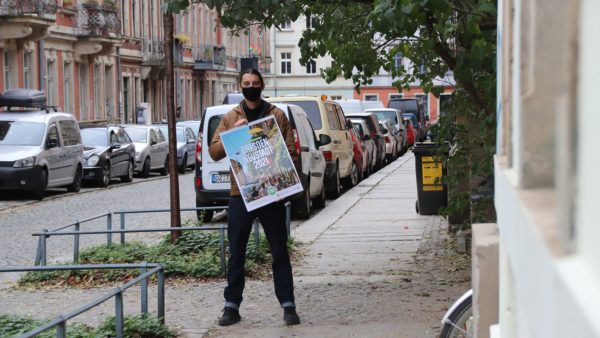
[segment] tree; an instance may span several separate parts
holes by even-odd
[[[455,194],[447,213],[453,215],[470,210],[470,198],[493,173],[492,157],[495,151],[496,97],[496,21],[497,3],[493,0],[285,0],[203,0],[207,5],[221,12],[221,25],[238,33],[253,25],[277,27],[287,21],[295,21],[301,16],[311,17],[313,28],[305,31],[299,43],[302,53],[301,62],[304,66],[309,60],[329,54],[335,62],[330,67],[321,70],[321,74],[329,83],[339,76],[352,80],[358,89],[372,82],[371,78],[383,69],[391,73],[395,80],[394,84],[399,90],[418,80],[425,91],[439,95],[443,87],[434,86],[434,79],[443,77],[452,70],[456,84],[450,116],[442,119],[435,128],[439,140],[448,139],[452,134],[456,145],[450,164],[449,185],[463,187],[464,192]],[[173,0],[164,5],[170,10],[177,11],[187,8],[189,0]],[[399,55],[410,60],[416,69],[407,69],[394,61]]]

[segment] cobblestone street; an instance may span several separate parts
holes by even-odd
[[[391,164],[329,204],[325,210],[293,228],[292,235],[303,243],[304,258],[294,264],[296,298],[302,325],[287,328],[282,321],[282,312],[274,295],[272,280],[248,280],[241,310],[242,322],[231,327],[222,328],[215,325],[223,307],[222,292],[225,282],[221,280],[188,283],[169,281],[166,288],[166,323],[185,337],[220,337],[231,336],[264,337],[296,336],[361,337],[435,337],[439,329],[439,322],[446,308],[469,287],[469,274],[468,263],[460,269],[448,269],[454,254],[445,232],[445,220],[438,217],[417,215],[414,211],[415,188],[414,177],[414,158],[409,154]],[[49,318],[72,310],[100,296],[107,288],[88,289],[56,289],[40,291],[5,289],[0,292],[0,313],[28,314],[40,318]],[[110,301],[75,320],[95,325],[114,312],[114,302]],[[125,314],[139,313],[139,288],[125,293]],[[164,202],[135,200],[129,207],[161,207]],[[5,259],[30,265],[33,257],[19,257],[8,259],[9,253]],[[150,293],[150,311],[156,311],[155,288]],[[35,241],[14,236],[34,249]],[[157,225],[164,221],[152,215],[147,221]],[[93,198],[93,193],[88,193],[84,198]],[[150,184],[160,184],[159,180]]]

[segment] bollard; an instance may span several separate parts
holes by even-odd
[[[73,262],[74,264],[78,262],[79,250],[80,239],[80,235],[79,234],[75,234],[77,235],[74,235],[73,252]],[[80,223],[78,219],[77,222],[75,224],[75,231],[78,232],[80,231]]]
[[[120,292],[115,295],[115,329],[116,337],[119,338],[123,338],[123,294],[122,289]]]
[[[56,328],[56,337],[59,338],[66,338],[66,322],[64,321],[60,323],[59,323]]]
[[[44,234],[40,236],[41,242],[41,250],[40,265],[45,266],[46,264],[46,250],[47,245],[46,241],[48,236],[45,234],[49,232],[47,231],[49,230],[45,229],[42,231]]]
[[[165,321],[165,315],[164,300],[165,302],[164,293],[164,269],[160,269],[162,270],[157,271],[157,313],[159,320],[163,325]]]
[[[107,230],[112,230],[112,213],[107,213]],[[109,233],[107,235],[107,246],[111,246],[112,244],[112,235],[113,234]]]
[[[120,215],[120,229],[123,230],[125,229],[125,213],[122,209]],[[121,244],[125,244],[125,234],[123,231],[120,235],[120,242]]]
[[[141,313],[143,314],[147,314],[148,312],[148,279],[147,277],[141,280]],[[143,266],[140,269],[140,275],[144,275],[147,271],[147,262],[142,262]]]

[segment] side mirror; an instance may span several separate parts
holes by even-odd
[[[150,145],[154,145],[158,143],[157,142],[156,140],[151,140]]]
[[[331,137],[328,135],[324,134],[320,134],[319,139],[319,146],[323,146],[331,143]]]
[[[382,128],[382,132],[383,134],[387,134],[389,132],[386,128]]]
[[[47,142],[47,148],[49,149],[56,148],[58,145],[58,140],[56,139],[48,139]]]
[[[363,140],[371,140],[371,136],[369,134],[365,134],[363,137]]]
[[[115,143],[113,145],[112,143],[110,147],[113,151],[115,149],[119,149],[121,148],[121,144]]]
[[[348,118],[346,121],[346,126],[348,130],[353,129],[353,125],[351,121]]]

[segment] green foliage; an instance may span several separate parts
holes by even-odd
[[[138,242],[130,242],[123,245],[100,245],[81,252],[79,264],[114,264],[135,263],[145,261],[165,264],[165,276],[209,278],[222,276],[220,257],[220,241],[218,233],[210,231],[184,231],[175,244],[170,242],[170,236],[166,235],[161,243],[150,245]],[[59,280],[63,284],[86,284],[128,280],[139,274],[139,270],[82,270],[80,271],[29,272],[20,278],[19,285],[29,285],[38,283],[47,284],[54,284]],[[258,277],[263,275],[269,268],[271,259],[269,246],[265,236],[261,233],[258,247],[252,234],[247,248],[246,265],[247,276]],[[294,252],[296,245],[291,238],[288,243],[289,252]],[[229,247],[225,237],[225,249]]]
[[[144,315],[139,315],[137,316],[128,316],[124,318],[124,328],[123,336],[126,338],[137,338],[141,337],[146,338],[168,338],[175,337],[174,333],[170,331],[168,327],[161,323],[156,317]],[[109,338],[116,337],[115,330],[115,316],[104,321],[97,329],[94,337]]]
[[[0,315],[0,337],[18,337],[46,323],[45,322],[28,317],[23,317],[12,315]],[[76,324],[72,325],[68,325],[66,335],[71,338],[81,338],[98,337],[93,334],[93,329],[83,325]],[[56,333],[55,328],[36,335],[36,337],[43,338],[52,338],[56,337]]]
[[[168,338],[175,337],[175,334],[171,331],[155,317],[144,315],[136,316],[124,316],[124,338],[137,338],[141,337],[148,338]],[[23,317],[12,315],[0,315],[0,337],[17,337],[38,327],[46,323],[45,321],[38,320],[28,317]],[[87,338],[91,337],[102,338],[109,338],[116,337],[115,332],[115,317],[106,319],[96,330],[87,326],[78,324],[67,325],[67,329],[66,336],[70,338]],[[56,337],[56,333],[55,329],[51,329],[35,336],[41,338],[52,338]]]

